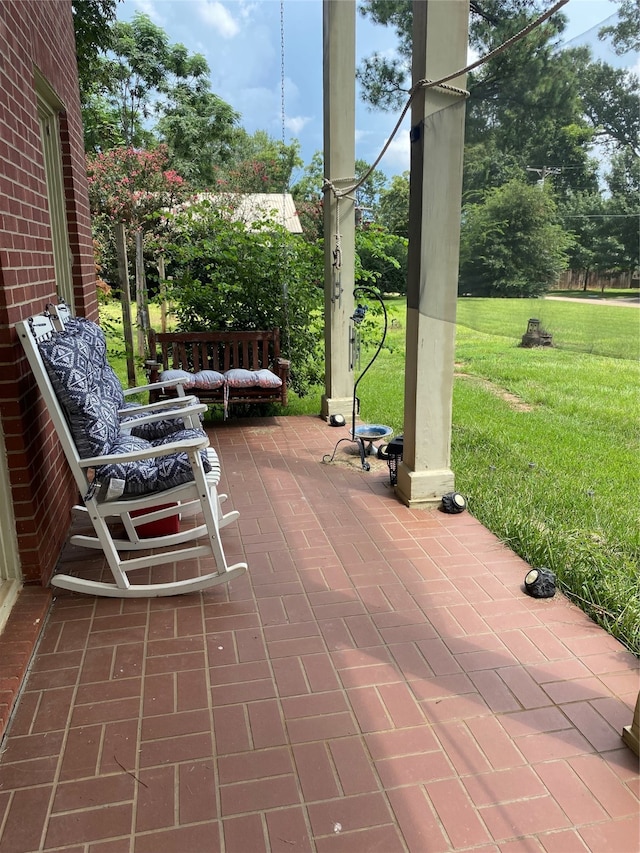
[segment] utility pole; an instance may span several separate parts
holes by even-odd
[[[558,175],[562,171],[560,167],[546,166],[539,167],[526,167],[526,171],[537,173],[540,177],[538,184],[542,187],[544,187],[546,177],[550,175]]]

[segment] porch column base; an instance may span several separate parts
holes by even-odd
[[[623,728],[622,737],[624,742],[636,755],[640,755],[640,692],[639,692],[635,707],[635,711],[632,724]]]
[[[336,414],[342,414],[346,422],[350,422],[352,416],[353,404],[353,397],[327,397],[323,395],[321,403],[321,417],[328,421],[330,416]]]
[[[421,506],[425,507],[439,503],[443,495],[454,490],[454,473],[449,469],[413,471],[402,461],[398,467],[397,484],[395,490],[397,497],[407,506],[417,508]]]

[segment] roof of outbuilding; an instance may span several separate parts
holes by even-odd
[[[273,220],[284,225],[290,233],[303,233],[292,195],[288,193],[221,194],[213,193],[198,194],[198,200],[209,200],[213,202],[223,199],[230,202],[230,206],[233,218],[250,225],[254,222]]]

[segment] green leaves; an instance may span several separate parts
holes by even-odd
[[[502,186],[489,191],[481,203],[469,205],[465,208],[462,224],[459,289],[461,293],[479,296],[535,296],[545,292],[568,263],[567,252],[572,242],[571,236],[556,223],[556,207],[551,195],[541,187],[529,185],[518,180],[513,180]]]
[[[165,261],[170,301],[174,303],[180,328],[187,330],[212,329],[229,329],[234,330],[280,328],[283,356],[291,359],[292,388],[303,395],[310,385],[318,381],[323,373],[321,324],[323,259],[321,249],[284,230],[278,222],[254,223],[250,228],[233,219],[232,211],[213,201],[190,205],[169,218],[165,249]]]

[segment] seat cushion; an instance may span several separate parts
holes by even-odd
[[[257,385],[256,372],[244,369],[235,368],[226,371],[224,375],[227,385],[232,388],[241,388],[254,387]]]
[[[194,373],[194,389],[201,389],[214,390],[223,386],[225,381],[225,378],[223,374],[217,371],[209,370],[202,370]]]
[[[282,379],[271,371],[265,368],[255,371],[256,381],[256,385],[262,388],[273,388],[282,386]]]
[[[189,388],[193,387],[194,381],[194,374],[190,372],[180,369],[172,369],[168,370],[162,371],[159,378],[161,382],[166,381],[180,380],[180,381],[184,388]]]
[[[173,433],[185,429],[184,421],[180,418],[171,419],[166,418],[154,422],[136,425],[136,420],[143,417],[148,413],[138,413],[127,415],[127,409],[134,409],[138,408],[138,404],[131,402],[125,402],[121,409],[124,413],[121,417],[121,425],[122,431],[137,437],[152,441]]]
[[[166,490],[193,480],[193,473],[188,456],[184,451],[164,456],[160,456],[132,462],[114,463],[98,467],[95,473],[95,479],[100,485],[100,499],[105,501],[117,499],[121,497],[136,497]],[[150,442],[131,435],[120,435],[113,441],[108,450],[109,454],[123,454],[153,446],[157,447],[167,443],[203,436],[199,430],[186,429]],[[212,469],[206,449],[199,451],[206,474]]]

